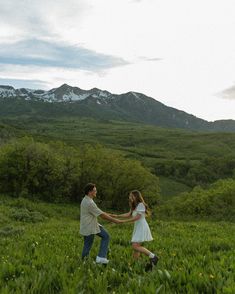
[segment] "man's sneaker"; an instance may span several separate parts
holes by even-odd
[[[150,261],[152,265],[157,265],[159,259],[156,255],[152,258],[150,258]]]
[[[103,258],[98,256],[96,258],[96,263],[103,264],[108,264],[109,260],[107,258]]]

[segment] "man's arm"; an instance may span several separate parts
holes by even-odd
[[[115,217],[129,218],[131,215],[131,209],[128,213],[120,214],[119,215],[115,214],[109,214],[110,216]]]
[[[141,217],[140,213],[139,215],[138,213],[136,216],[126,220],[123,220],[123,223],[132,222],[134,222],[140,219]]]
[[[98,216],[102,217],[101,218],[112,222],[117,224],[122,223],[125,221],[117,219],[116,219],[112,217],[108,214],[104,212]]]

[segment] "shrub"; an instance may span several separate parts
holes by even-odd
[[[31,212],[27,209],[16,209],[18,210],[13,210],[11,217],[13,220],[25,222],[31,222],[35,223],[37,222],[41,222],[45,220],[45,216],[43,216],[40,212],[36,211]]]
[[[216,220],[224,220],[235,221],[235,179],[228,179],[226,180],[220,180],[215,183],[208,188],[210,189],[203,189],[200,187],[195,187],[192,192],[188,192],[176,197],[169,201],[159,209],[161,214],[170,217],[196,217],[198,218],[209,217]]]
[[[23,233],[24,231],[24,229],[22,228],[16,228],[12,226],[6,226],[0,229],[0,236],[2,237],[17,236]]]

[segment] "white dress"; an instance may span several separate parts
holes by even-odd
[[[133,218],[134,217],[138,214],[142,215],[141,216],[141,218],[134,223],[134,228],[132,236],[131,242],[135,242],[140,243],[140,242],[149,241],[153,240],[149,226],[145,218],[145,207],[143,203],[139,203],[136,208],[132,213]]]

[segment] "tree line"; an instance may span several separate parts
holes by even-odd
[[[61,142],[54,142],[44,143],[36,142],[32,137],[14,140],[0,147],[0,192],[15,197],[27,197],[33,199],[39,199],[51,202],[80,201],[84,194],[83,189],[87,182],[96,182],[98,191],[98,197],[107,207],[116,209],[128,206],[128,192],[134,189],[141,190],[147,199],[151,204],[155,204],[158,200],[159,194],[159,189],[158,178],[154,175],[138,161],[124,158],[121,154],[97,144],[95,145],[85,145],[78,147],[71,147]]]
[[[177,218],[190,218],[188,219],[197,218],[210,218],[214,220],[224,220],[235,221],[235,179],[225,179],[223,180],[219,180],[211,185],[208,189],[204,189],[199,186],[195,187],[191,192],[186,192],[172,199],[159,208],[159,214],[164,217]]]
[[[220,179],[227,178],[233,178],[235,175],[235,159],[232,155],[228,156],[219,156],[221,157],[206,156],[200,160],[195,161],[186,159],[184,160],[165,160],[154,164],[154,174],[161,175],[174,179],[187,185],[193,187],[198,185],[205,186],[216,181]]]

